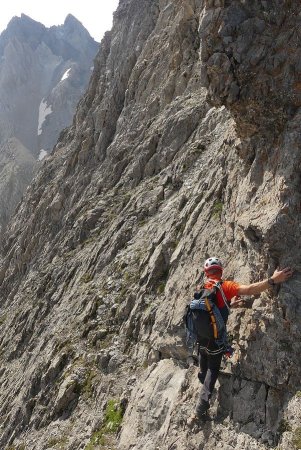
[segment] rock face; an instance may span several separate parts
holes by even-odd
[[[19,17],[14,17],[0,37],[0,97],[1,101],[0,130],[1,141],[14,136],[38,158],[40,150],[51,151],[62,129],[71,124],[75,109],[79,99],[85,90],[90,77],[93,64],[98,45],[90,36],[86,29],[72,15],[68,15],[63,25],[48,28],[23,14]]]
[[[25,186],[29,184],[33,177],[34,168],[36,165],[36,161],[32,154],[16,138],[10,138],[3,143],[0,147],[0,187],[1,185],[0,210],[1,224],[5,224],[13,213],[23,194]]]
[[[1,289],[1,384],[0,403],[1,429],[0,446],[41,450],[50,448],[143,450],[166,449],[265,449],[276,445],[289,450],[300,447],[300,337],[301,329],[300,292],[300,117],[297,80],[300,45],[296,37],[300,20],[297,1],[281,2],[174,0],[122,0],[115,14],[113,30],[104,37],[87,93],[80,102],[72,126],[61,134],[53,154],[42,165],[2,240]],[[216,253],[227,263],[225,276],[246,283],[265,278],[278,266],[292,265],[295,270],[294,278],[274,291],[267,292],[231,313],[229,328],[236,349],[234,358],[226,364],[213,402],[214,421],[190,430],[185,421],[193,410],[199,389],[196,366],[188,366],[182,320],[185,305],[192,292],[204,258]],[[268,62],[282,52],[284,60],[272,70]],[[124,415],[118,434],[114,433],[118,427],[118,403]],[[114,400],[115,415],[107,410]],[[257,89],[266,84],[269,91]]]
[[[20,18],[14,17],[0,37],[0,143],[5,147],[9,146],[8,139],[13,139],[15,143],[20,141],[20,148],[15,156],[16,166],[13,171],[18,172],[18,167],[23,165],[22,158],[18,161],[18,154],[24,154],[24,146],[32,156],[32,164],[50,152],[55,144],[61,131],[72,123],[72,119],[78,102],[87,87],[98,45],[90,36],[87,31],[72,15],[68,15],[63,25],[48,28],[22,14]],[[7,210],[12,210],[20,200],[23,193],[31,178],[14,178],[13,183],[18,185],[19,196],[13,195],[7,206]],[[0,210],[0,225],[5,225],[7,217]],[[0,184],[1,197],[5,197],[6,185]],[[3,160],[5,155],[0,155]],[[7,167],[6,171],[12,171]]]

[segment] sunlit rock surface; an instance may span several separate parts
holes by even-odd
[[[177,0],[122,0],[115,15],[113,29],[103,39],[88,90],[79,105],[72,126],[61,135],[53,154],[43,162],[3,240],[1,279],[1,431],[0,446],[17,445],[39,450],[58,446],[66,449],[117,448],[121,450],[264,449],[278,446],[291,450],[298,448],[300,436],[300,198],[300,115],[297,92],[299,41],[295,38],[300,22],[298,2],[256,2]],[[292,266],[296,271],[290,282],[246,302],[246,307],[232,311],[229,322],[235,353],[223,368],[213,400],[212,421],[191,429],[186,422],[194,408],[200,387],[195,366],[188,366],[182,317],[205,257],[216,253],[226,264],[225,276],[246,283],[266,278],[277,267]],[[280,37],[283,62],[270,73],[269,57],[277,56]],[[108,407],[114,399],[116,414],[108,420]],[[124,415],[121,425],[118,418],[118,403]]]

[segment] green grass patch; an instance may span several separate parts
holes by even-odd
[[[213,206],[213,217],[216,218],[220,219],[221,217],[222,212],[223,208],[223,203],[220,201],[216,201]]]
[[[123,416],[122,410],[120,406],[118,401],[111,399],[108,403],[105,414],[105,430],[108,432],[113,432],[113,433],[117,432],[121,424]]]
[[[103,426],[91,436],[90,442],[86,446],[84,450],[94,450],[98,446],[102,446],[109,445],[112,440],[112,436],[119,430],[122,420],[123,416],[123,412],[118,401],[112,399],[108,401],[108,402],[104,416]]]
[[[63,437],[54,437],[49,439],[47,443],[47,446],[50,448],[55,448],[59,450],[64,450],[68,441],[68,440],[66,436],[61,436]]]

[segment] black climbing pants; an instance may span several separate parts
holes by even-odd
[[[223,353],[215,355],[209,355],[204,352],[200,353],[200,364],[201,372],[199,375],[199,380],[203,381],[203,385],[197,405],[197,413],[202,413],[204,406],[209,407],[209,402],[217,380],[221,364]]]

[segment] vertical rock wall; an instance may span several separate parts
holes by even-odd
[[[266,2],[175,0],[122,0],[115,15],[113,30],[103,39],[87,94],[80,103],[72,127],[62,134],[54,153],[38,173],[4,239],[1,272],[1,381],[4,388],[0,394],[1,446],[17,445],[39,450],[57,446],[68,449],[117,447],[121,450],[188,449],[264,449],[278,444],[293,450],[300,431],[300,348],[299,199],[300,140],[298,104],[289,101],[297,83],[285,84],[287,68],[298,62],[297,49],[289,52],[278,73],[270,75],[266,67],[269,56],[277,54],[275,41],[283,34],[283,48],[290,48],[299,16],[294,14],[296,2],[286,2],[281,21],[276,20],[277,2],[271,3],[268,15]],[[199,388],[196,367],[188,367],[181,317],[200,271],[202,260],[214,252],[226,262],[226,276],[246,283],[267,277],[277,266],[293,265],[295,277],[276,291],[267,292],[231,314],[229,328],[236,349],[235,356],[225,367],[213,403],[214,421],[192,431],[185,422],[193,410]],[[121,405],[124,415],[118,435],[109,432],[114,428],[106,413],[110,400]],[[271,96],[256,89],[262,77],[270,81]],[[277,98],[280,87],[286,85],[283,97]]]

